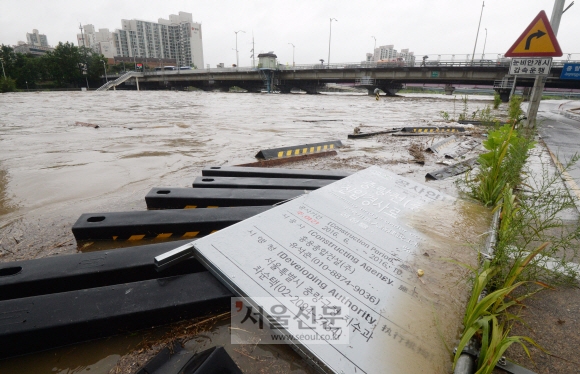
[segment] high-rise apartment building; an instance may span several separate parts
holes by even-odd
[[[383,45],[385,46],[380,46],[375,49],[373,54],[369,53],[366,54],[366,61],[369,62],[373,61],[376,62],[382,60],[387,61],[396,60],[394,59],[402,60],[408,63],[414,63],[415,59],[414,52],[410,52],[408,48],[406,49],[402,49],[400,53],[395,49],[394,50],[394,45]]]
[[[42,34],[39,34],[38,30],[34,28],[32,33],[27,33],[26,35],[27,39],[27,43],[29,46],[33,46],[50,47],[48,43],[46,35]]]
[[[373,59],[374,61],[385,60],[393,59],[397,57],[397,50],[394,49],[394,45],[383,45],[385,46],[380,46],[374,50],[374,54]]]
[[[113,34],[114,42],[117,55],[123,57],[134,57],[154,59],[177,59],[179,66],[195,66],[202,69],[204,65],[201,24],[193,22],[192,13],[180,12],[176,15],[170,15],[168,19],[159,18],[157,23],[139,20],[122,20],[122,29],[117,29]]]
[[[77,35],[78,46],[84,46],[93,50],[97,53],[103,54],[106,58],[114,58],[114,56],[118,55],[115,43],[115,38],[114,33],[110,32],[109,29],[99,29],[97,32],[93,24],[83,25],[83,32],[78,34]]]
[[[415,59],[415,57],[414,52],[410,52],[408,48],[406,49],[402,49],[400,53],[398,53],[397,57],[401,58],[408,63],[414,63]]]

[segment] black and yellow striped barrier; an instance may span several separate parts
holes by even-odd
[[[405,127],[401,130],[402,132],[417,133],[452,133],[465,132],[465,127],[436,127],[422,126],[420,127]]]
[[[145,198],[148,209],[180,209],[209,208],[243,206],[266,206],[275,204],[298,196],[304,193],[302,190],[292,190],[270,189],[265,190],[259,189],[204,188],[156,188],[151,189]]]
[[[300,145],[262,150],[257,153],[255,157],[259,159],[265,159],[265,160],[282,158],[298,156],[332,151],[343,146],[340,140],[332,141]]]
[[[81,215],[71,229],[76,240],[127,240],[131,241],[147,239],[159,239],[178,238],[189,239],[207,235],[272,208],[269,206],[254,206],[250,207],[233,207],[209,209],[159,210],[130,212],[92,213]]]
[[[197,177],[193,182],[192,187],[197,188],[230,188],[253,189],[270,189],[303,190],[314,190],[325,186],[334,182],[334,180],[314,179],[280,178],[255,178],[233,177]]]

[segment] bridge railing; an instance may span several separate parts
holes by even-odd
[[[392,68],[397,67],[423,67],[427,68],[450,67],[502,67],[506,68],[510,66],[511,59],[503,57],[503,54],[489,54],[490,56],[497,55],[495,59],[478,58],[478,56],[471,62],[471,55],[440,55],[443,56],[452,56],[452,59],[427,59],[424,61],[416,56],[415,60],[407,61],[369,62],[355,62],[322,64],[318,63],[314,64],[302,64],[296,65],[282,64],[278,65],[278,69],[283,71],[306,70],[341,69],[349,69],[353,68],[360,69]],[[191,70],[173,70],[151,71],[142,72],[144,76],[172,76],[184,74],[238,73],[250,73],[259,71],[257,67],[225,67],[223,68],[197,69]],[[580,63],[580,53],[570,53],[553,60],[552,67],[561,67],[566,63]],[[116,76],[109,74],[110,79]],[[462,60],[458,60],[462,56],[464,56]],[[117,74],[116,77],[122,76]]]

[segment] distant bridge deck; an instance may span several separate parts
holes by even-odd
[[[346,84],[369,89],[376,88],[397,90],[407,83],[458,85],[462,84],[485,85],[493,86],[494,82],[502,79],[509,73],[509,62],[495,62],[490,60],[470,62],[432,61],[422,65],[407,66],[399,63],[371,63],[349,64],[285,66],[281,65],[278,69],[269,71],[267,75],[264,71],[257,68],[226,68],[162,71],[146,72],[139,74],[139,85],[148,89],[160,89],[192,86],[207,90],[217,89],[225,91],[234,86],[258,93],[264,86],[267,78],[280,92],[288,92],[295,87],[314,94],[319,86],[329,83]],[[580,88],[580,81],[559,79],[563,65],[563,61],[555,61],[547,78],[546,87],[574,89]],[[518,77],[517,86],[533,86],[533,77],[526,78]]]

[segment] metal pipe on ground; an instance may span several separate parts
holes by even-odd
[[[273,168],[249,167],[227,166],[209,166],[202,169],[202,176],[233,177],[275,178],[319,179],[339,180],[352,174],[353,173],[335,170],[313,170],[295,169]]]
[[[11,357],[71,344],[165,324],[182,319],[200,317],[217,312],[229,311],[232,293],[208,272],[197,273],[74,291],[9,300],[0,301],[3,322],[0,326],[0,359]]]
[[[193,258],[174,266],[160,274],[154,266],[153,258],[184,244],[191,243],[191,240],[184,240],[109,250],[56,256],[30,260],[9,262],[0,264],[0,301],[38,296],[113,285],[155,279],[205,271],[207,270],[197,261]]]
[[[195,188],[233,188],[256,189],[281,189],[304,190],[314,190],[334,182],[334,180],[314,179],[279,178],[250,178],[228,177],[197,177],[194,181],[192,185]]]
[[[304,190],[291,190],[271,189],[265,190],[259,189],[215,188],[165,188],[155,187],[150,190],[145,198],[148,209],[182,209],[205,208],[246,206],[265,206],[277,204],[304,194]]]

